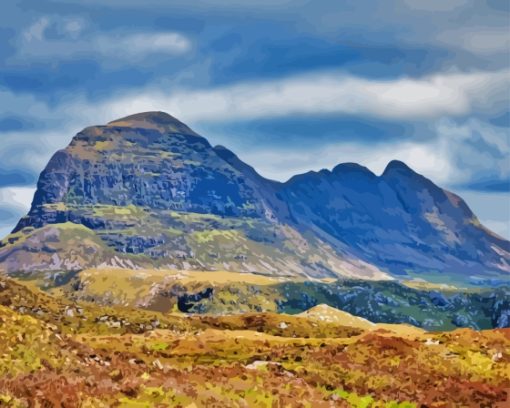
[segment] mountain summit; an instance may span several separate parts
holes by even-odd
[[[145,112],[114,120],[106,125],[89,127],[78,133],[67,147],[54,155],[40,176],[31,209],[19,222],[12,234],[0,242],[0,269],[12,274],[42,271],[78,271],[88,267],[111,266],[123,268],[151,267],[252,272],[280,276],[299,276],[314,278],[346,276],[373,279],[408,276],[437,281],[462,282],[508,279],[510,275],[510,243],[484,228],[462,199],[415,172],[402,162],[392,161],[380,177],[356,163],[341,164],[332,169],[294,176],[286,184],[267,180],[225,147],[214,146],[179,120],[163,112]]]
[[[132,115],[109,122],[107,126],[112,127],[126,127],[130,128],[153,129],[169,132],[176,133],[190,134],[197,135],[189,127],[172,116],[165,112],[152,111],[148,112],[145,112]]]

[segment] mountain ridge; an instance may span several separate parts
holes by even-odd
[[[179,120],[163,112],[143,112],[112,121],[104,126],[91,126],[78,133],[67,147],[55,153],[41,174],[30,212],[19,221],[12,234],[0,242],[0,268],[9,273],[58,269],[64,264],[59,254],[68,251],[58,237],[67,233],[60,226],[67,222],[84,225],[88,231],[85,235],[94,242],[90,257],[111,265],[115,258],[130,265],[206,270],[220,269],[278,275],[303,276],[320,278],[344,276],[377,279],[405,276],[451,280],[466,283],[473,279],[507,279],[510,274],[510,243],[483,227],[464,201],[456,195],[439,187],[400,161],[391,161],[379,176],[357,163],[342,163],[331,169],[297,175],[282,183],[266,179],[227,148],[211,144]],[[53,240],[60,242],[38,257],[25,238],[34,235],[44,241],[43,226],[54,227]],[[76,270],[99,266],[95,259],[85,263],[81,261],[63,270]],[[75,258],[86,259],[87,255],[81,254]]]

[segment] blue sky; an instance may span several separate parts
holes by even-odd
[[[0,23],[0,236],[7,233],[30,204],[38,175],[54,151],[67,145],[73,135],[87,125],[99,124],[140,111],[163,110],[179,118],[212,142],[227,145],[266,176],[283,181],[293,174],[313,169],[330,168],[341,162],[359,162],[379,173],[391,159],[400,159],[435,182],[463,196],[485,225],[502,235],[510,238],[510,12],[508,1],[427,0],[345,1],[265,0],[251,1],[67,0],[9,0],[3,3]]]

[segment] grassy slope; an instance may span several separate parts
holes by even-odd
[[[0,267],[12,274],[28,269],[43,270],[45,265],[52,265],[45,269],[56,270],[51,259],[54,254],[27,244],[36,241],[46,242],[48,230],[54,234],[50,246],[60,259],[71,259],[74,263],[61,266],[63,270],[75,270],[93,267],[103,264],[115,266],[119,264],[127,268],[135,266],[203,270],[223,270],[261,273],[284,276],[305,277],[309,275],[319,277],[350,276],[372,279],[386,279],[388,275],[357,261],[352,261],[337,253],[330,245],[316,237],[304,235],[288,225],[281,225],[247,217],[222,217],[214,215],[149,209],[132,205],[121,207],[105,205],[89,206],[75,206],[58,203],[44,206],[59,219],[67,219],[72,216],[75,221],[89,226],[93,225],[93,229],[70,223],[51,224],[35,230],[29,227],[8,236],[0,242]],[[86,240],[88,245],[82,244]]]

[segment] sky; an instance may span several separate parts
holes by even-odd
[[[487,227],[510,239],[510,2],[497,0],[387,0],[379,2],[363,0],[259,0],[255,1],[199,0],[4,0],[0,22],[0,236],[6,235],[30,206],[39,173],[56,150],[65,147],[76,133],[88,125],[102,124],[133,113],[156,110],[173,115],[215,144],[225,145],[267,177],[283,181],[298,173],[332,167],[341,162],[358,162],[380,174],[390,160],[399,159],[440,186],[460,194]]]

